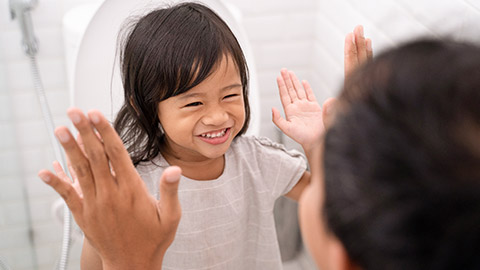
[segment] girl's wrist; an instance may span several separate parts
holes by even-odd
[[[313,155],[317,152],[320,151],[321,147],[321,141],[320,139],[313,143],[301,144],[303,145],[301,145],[307,157]]]

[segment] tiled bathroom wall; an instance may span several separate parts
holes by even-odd
[[[20,43],[21,37],[17,21],[11,21],[8,6],[8,0],[0,0],[0,256],[15,269],[52,269],[60,254],[63,227],[60,222],[52,217],[52,204],[59,198],[52,190],[38,179],[37,172],[43,168],[51,168],[51,162],[55,159],[43,120],[38,100],[34,91],[29,61],[22,51]],[[245,28],[251,43],[256,63],[262,102],[262,114],[261,135],[277,140],[281,138],[271,122],[271,106],[280,107],[275,80],[281,67],[287,67],[296,71],[301,78],[311,79],[312,75],[315,28],[315,16],[317,1],[313,0],[290,1],[286,0],[228,0],[242,11]],[[99,0],[39,0],[38,5],[32,12],[35,33],[39,42],[38,63],[44,86],[56,125],[69,124],[65,113],[69,105],[69,101],[62,35],[62,16],[71,8],[79,4],[94,3]],[[68,269],[79,269],[80,242],[73,244]]]
[[[473,40],[479,40],[480,10],[480,0],[437,0],[415,1],[377,0],[338,0],[334,1],[312,0],[226,0],[241,10],[247,35],[251,44],[255,60],[261,99],[261,135],[295,146],[280,134],[271,122],[271,106],[280,107],[275,80],[282,66],[295,70],[300,78],[310,80],[319,101],[335,94],[341,85],[343,73],[343,37],[357,24],[365,24],[365,32],[372,40],[375,53],[408,37],[423,35],[436,36],[447,35]],[[15,269],[52,269],[60,254],[62,226],[52,215],[52,204],[59,198],[50,188],[41,182],[36,175],[41,168],[50,168],[54,157],[33,86],[29,63],[20,46],[21,35],[17,21],[11,21],[8,6],[8,0],[0,0],[0,255]],[[32,12],[36,36],[39,42],[38,65],[56,125],[68,124],[65,113],[69,105],[66,71],[62,34],[62,17],[69,9],[80,4],[95,3],[101,0],[38,0],[39,4]],[[76,241],[70,255],[69,269],[79,269],[80,242]]]

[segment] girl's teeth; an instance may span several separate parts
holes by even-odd
[[[222,131],[215,134],[203,134],[201,135],[202,137],[211,138],[221,137],[225,135],[226,131],[226,129]]]

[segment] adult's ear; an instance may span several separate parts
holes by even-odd
[[[342,243],[336,238],[330,242],[328,250],[329,266],[328,270],[362,270],[356,263],[352,261]]]

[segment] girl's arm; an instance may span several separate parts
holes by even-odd
[[[312,89],[307,81],[300,82],[292,70],[281,69],[281,75],[277,79],[278,86],[282,105],[285,113],[284,119],[276,108],[272,108],[272,120],[285,134],[301,145],[306,155],[310,165],[319,163],[322,143],[322,137],[327,123],[330,118],[332,104],[335,99],[329,99],[324,102],[323,109],[318,103]],[[293,199],[298,199],[304,188],[308,185],[310,178],[310,173],[306,172],[298,182],[286,196]],[[313,169],[320,166],[309,166]]]
[[[319,164],[321,161],[320,156],[322,144],[322,137],[326,129],[332,122],[334,117],[335,99],[333,98],[328,99],[320,106],[310,86],[307,81],[300,82],[293,71],[282,69],[281,74],[277,79],[277,83],[282,104],[285,114],[284,119],[276,108],[272,108],[272,120],[285,134],[301,145],[307,157],[309,164]],[[344,59],[345,77],[361,64],[371,59],[373,55],[372,50],[371,40],[364,37],[363,27],[359,25],[355,28],[353,32],[346,35],[344,47]],[[306,171],[301,178],[291,191],[285,195],[288,197],[297,200],[309,182],[310,178],[310,174]],[[320,170],[323,166],[309,166],[314,170]],[[321,172],[312,171],[311,173],[321,173]]]
[[[301,178],[300,179],[297,183],[285,196],[295,201],[297,201],[299,200],[302,193],[305,188],[310,182],[310,177],[311,175],[309,171],[305,171]]]

